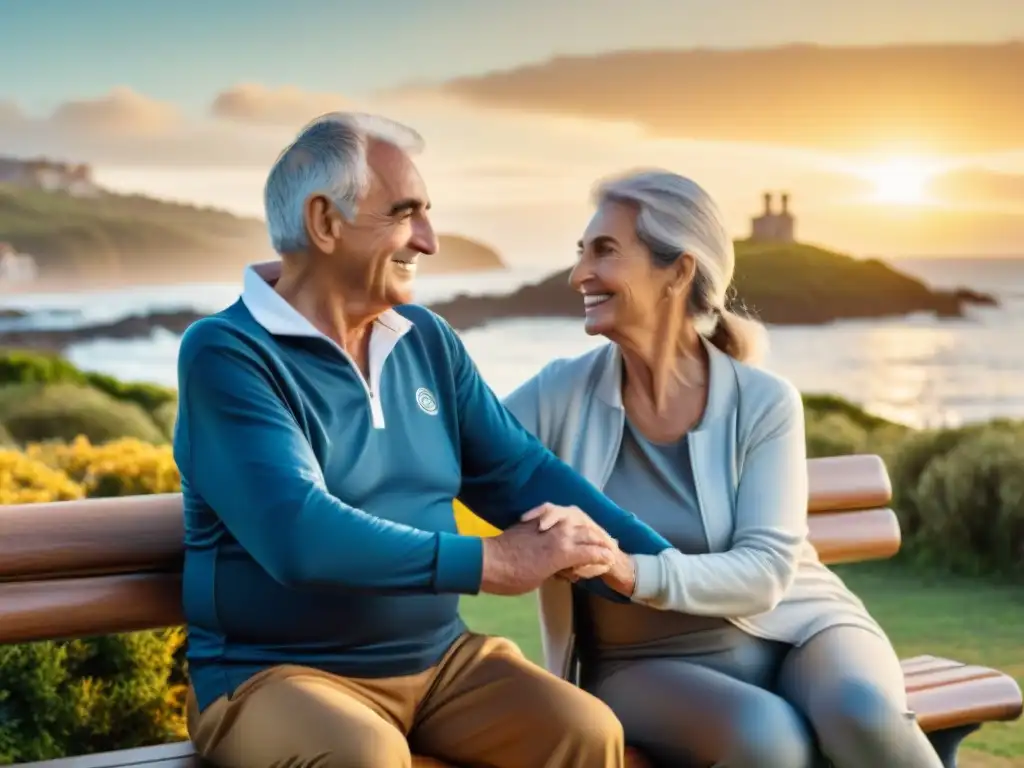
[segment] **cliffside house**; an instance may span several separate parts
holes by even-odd
[[[10,243],[0,242],[0,284],[25,283],[34,281],[38,275],[38,267],[34,258],[30,254],[19,253]]]
[[[8,157],[0,157],[0,184],[9,184],[32,189],[39,189],[49,191],[61,191],[78,197],[90,197],[99,194],[100,189],[93,179],[91,166],[84,164],[64,163],[41,159],[24,160]]]
[[[752,219],[750,240],[764,242],[791,243],[795,241],[795,220],[789,209],[789,196],[786,192],[781,194],[781,210],[777,212],[773,211],[772,193],[766,192],[763,197],[764,201],[764,209],[762,214]]]

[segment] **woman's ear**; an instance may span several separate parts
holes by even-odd
[[[679,295],[685,294],[689,289],[693,282],[696,271],[696,263],[694,257],[684,252],[676,261],[673,267],[674,273],[673,278],[670,284],[670,289],[674,294]]]

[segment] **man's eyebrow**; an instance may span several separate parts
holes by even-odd
[[[423,210],[429,210],[431,206],[430,202],[417,198],[405,198],[394,203],[389,210],[389,215],[394,216],[405,213],[412,212],[417,212]]]

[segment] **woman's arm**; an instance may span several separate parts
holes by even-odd
[[[782,390],[756,425],[742,469],[736,501],[736,517],[732,546],[727,552],[690,556],[673,549],[653,556],[635,555],[636,582],[632,600],[652,607],[700,615],[736,618],[755,615],[775,608],[793,581],[798,554],[808,535],[807,511],[808,487],[803,407],[799,393],[789,382],[780,382]],[[729,514],[727,509],[708,509],[708,515]]]

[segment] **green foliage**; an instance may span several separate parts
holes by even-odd
[[[956,311],[958,304],[954,298],[934,292],[923,282],[899,271],[878,260],[857,259],[845,254],[803,243],[764,243],[742,240],[736,242],[736,267],[734,291],[740,307],[749,306],[758,314],[775,322],[787,319],[813,318],[822,322],[835,317],[870,317],[922,310]]]
[[[156,416],[155,411],[168,404],[172,404],[176,406],[177,398],[176,392],[172,389],[149,383],[125,383],[111,376],[93,372],[83,373],[84,381],[88,384],[118,400],[137,404],[147,412]]]
[[[261,222],[212,209],[167,202],[134,195],[104,194],[94,198],[75,197],[67,194],[0,185],[0,240],[10,242],[20,250],[35,255],[44,275],[55,273],[74,276],[123,275],[127,272],[149,272],[159,269],[169,272],[209,263],[210,253],[242,253],[256,243],[265,244],[266,236]]]
[[[52,439],[71,440],[82,434],[94,442],[103,442],[124,436],[155,443],[164,442],[166,437],[150,416],[135,403],[117,400],[105,393],[88,387],[72,384],[23,384],[0,387],[0,421],[15,440],[22,443]]]
[[[0,647],[0,764],[11,764],[148,745],[183,738],[182,686],[167,686],[183,636],[181,630],[154,631],[62,642],[45,642]]]
[[[175,400],[163,403],[153,411],[153,419],[169,441],[173,439],[174,426],[176,422],[178,405],[176,398]]]
[[[903,560],[958,573],[1012,576],[1024,573],[1024,424],[1004,419],[964,427],[915,431],[869,415],[847,401],[835,397],[805,396],[807,453],[811,458],[875,452],[885,460],[893,487],[893,507],[899,517],[903,541],[899,558]]]
[[[177,396],[174,389],[153,384],[124,382],[106,374],[83,371],[58,355],[42,352],[7,350],[0,354],[0,445],[53,438],[70,439],[82,433],[95,442],[126,435],[156,442],[170,439]],[[17,389],[5,385],[78,385],[68,404],[55,403],[55,399],[70,390],[26,387]],[[64,427],[52,424],[52,419],[61,419],[65,414],[75,414]],[[8,423],[8,417],[30,424],[13,425]],[[138,408],[149,418],[139,418]],[[41,412],[39,398],[46,404]],[[84,428],[82,418],[91,426]],[[17,402],[23,398],[29,399],[27,403]]]
[[[68,383],[88,385],[100,390],[117,399],[136,403],[149,413],[167,403],[176,402],[177,396],[174,389],[146,383],[126,383],[106,374],[82,371],[62,357],[52,353],[12,350],[0,352],[0,384],[27,383]]]
[[[922,472],[914,492],[921,511],[918,530],[914,534],[916,548],[922,558],[951,570],[971,574],[1024,574],[1024,427],[1000,426],[961,432],[961,439],[947,451],[933,458]]]

